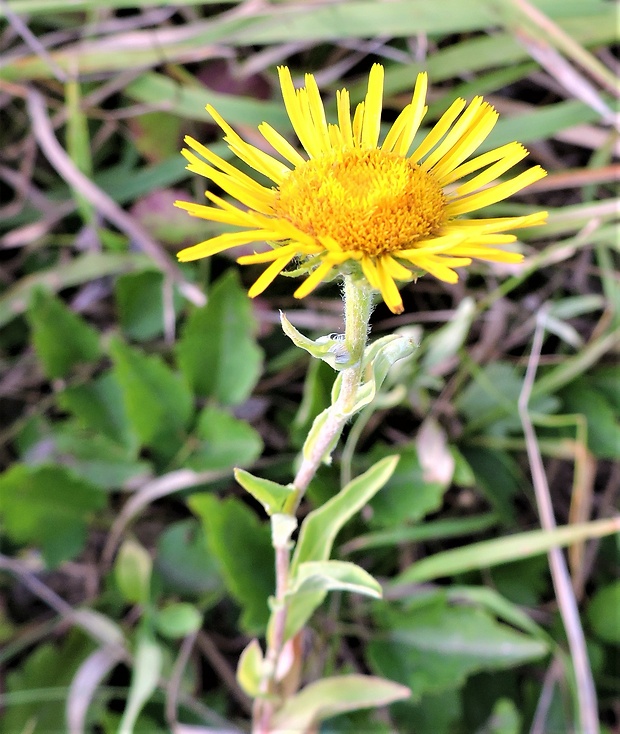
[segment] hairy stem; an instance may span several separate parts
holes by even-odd
[[[336,399],[329,409],[326,419],[313,437],[311,447],[304,446],[304,457],[293,482],[295,491],[282,512],[294,517],[305,492],[321,463],[328,458],[346,422],[353,412],[359,386],[362,379],[363,357],[368,335],[369,322],[372,305],[371,291],[364,281],[355,280],[350,276],[344,276],[344,293],[345,325],[344,344],[349,358],[347,367],[341,371],[341,387]],[[255,705],[253,734],[269,734],[272,730],[272,721],[276,708],[278,662],[285,640],[287,609],[285,596],[289,581],[290,544],[275,547],[276,561],[276,595],[267,642],[266,663],[266,672],[262,693],[267,697],[257,700]]]

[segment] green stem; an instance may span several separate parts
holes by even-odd
[[[353,410],[359,385],[362,379],[363,358],[368,336],[370,315],[372,310],[372,292],[365,281],[355,280],[351,275],[344,275],[344,294],[345,324],[344,344],[349,356],[349,366],[340,372],[341,385],[337,399],[328,410],[328,414],[316,435],[312,435],[312,444],[308,447],[308,439],[304,447],[304,458],[293,483],[295,491],[282,512],[294,515],[309,484],[321,464],[328,456]]]
[[[293,483],[294,491],[282,512],[294,517],[305,492],[320,465],[330,454],[354,408],[358,391],[363,375],[363,358],[368,336],[370,315],[372,308],[372,292],[365,280],[357,280],[349,275],[344,275],[344,294],[345,324],[344,345],[348,354],[348,366],[341,370],[341,385],[336,399],[327,412],[326,418],[312,437],[311,446],[308,439],[304,447],[304,457]],[[266,676],[262,686],[263,694],[267,697],[256,700],[253,734],[270,734],[276,706],[273,698],[277,692],[276,670],[279,658],[284,645],[287,613],[286,594],[288,580],[290,549],[288,544],[275,547],[276,561],[276,596],[267,643],[266,662]]]

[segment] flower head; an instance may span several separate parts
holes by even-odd
[[[188,169],[208,178],[240,204],[241,209],[207,190],[211,206],[180,201],[176,205],[197,217],[238,227],[240,231],[226,232],[179,252],[181,261],[196,260],[247,243],[268,242],[269,250],[237,258],[241,264],[270,263],[248,292],[251,297],[258,295],[294,260],[308,276],[293,294],[302,299],[335,271],[361,273],[395,314],[404,310],[396,281],[408,281],[425,272],[451,284],[459,278],[454,268],[469,265],[473,259],[513,263],[522,260],[522,255],[496,247],[517,239],[506,231],[544,223],[546,211],[526,216],[474,219],[461,217],[506,198],[547,174],[538,165],[500,183],[495,180],[528,155],[524,147],[515,141],[470,159],[495,126],[498,116],[494,108],[478,96],[469,104],[457,98],[416,148],[410,150],[426,109],[427,75],[419,73],[412,99],[393,123],[383,142],[379,144],[384,68],[376,63],[370,73],[367,95],[351,116],[348,90],[337,91],[338,124],[328,124],[315,77],[306,74],[306,87],[295,90],[288,67],[278,69],[284,104],[305,156],[267,123],[260,124],[259,132],[280,157],[272,156],[241,138],[210,105],[206,108],[225,133],[225,140],[236,157],[274,183],[267,188],[190,137],[186,137]]]

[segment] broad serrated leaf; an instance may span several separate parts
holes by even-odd
[[[99,336],[96,330],[89,326],[84,320],[71,310],[56,296],[42,289],[36,289],[32,295],[27,317],[32,329],[32,338],[34,346],[45,373],[50,378],[64,378],[76,364],[94,361],[100,356]]]
[[[260,522],[254,513],[242,502],[235,498],[220,500],[208,492],[192,495],[188,502],[190,507],[198,516],[204,528],[209,549],[217,560],[227,589],[242,607],[241,625],[248,632],[263,633],[269,616],[267,600],[275,587],[273,552],[269,525]]]
[[[101,433],[117,443],[126,447],[130,453],[134,453],[137,447],[137,438],[129,421],[123,400],[123,396],[119,383],[112,372],[107,372],[88,383],[69,387],[59,394],[58,403],[63,409],[73,414],[82,426],[94,432]]]
[[[417,522],[428,514],[437,510],[441,507],[447,487],[445,483],[425,480],[417,449],[413,444],[400,446],[400,460],[394,472],[381,491],[369,502],[372,509],[371,523],[373,527],[393,529],[404,524]],[[376,445],[374,450],[370,453],[369,459],[374,460],[392,450],[392,446]]]
[[[256,343],[255,336],[256,326],[249,299],[239,283],[237,272],[231,269],[218,280],[211,290],[207,305],[193,312],[187,321],[177,345],[178,363],[196,395],[214,398],[224,405],[235,405],[241,403],[249,396],[261,372],[262,352]]]
[[[388,705],[396,701],[407,699],[411,695],[408,688],[388,680],[372,676],[354,675],[342,675],[344,676],[326,678],[309,684],[300,692],[289,698],[274,719],[274,726],[282,731],[305,732],[323,720],[345,712]]]
[[[209,600],[212,605],[223,595],[224,589],[217,562],[209,550],[203,530],[196,518],[190,518],[169,524],[159,537],[154,564],[160,578],[163,582],[165,590],[185,597],[200,598],[203,610]]]
[[[181,304],[181,299],[177,291],[173,290],[170,283],[165,284],[164,277],[160,271],[143,271],[138,273],[131,273],[120,276],[116,281],[115,290],[116,302],[120,324],[125,334],[131,339],[141,341],[151,339],[162,334],[164,330],[164,286],[172,289],[171,298],[175,311]]]
[[[193,400],[186,384],[181,377],[173,372],[158,355],[147,355],[135,348],[128,346],[118,337],[110,342],[110,353],[114,363],[114,375],[120,384],[128,417],[135,431],[144,445],[160,448],[167,448],[178,445],[184,438],[186,426],[192,414]]]
[[[286,501],[294,492],[293,485],[281,485],[270,480],[254,476],[248,472],[241,469],[235,469],[234,474],[236,481],[264,507],[268,515],[272,515],[281,511]]]
[[[377,621],[383,631],[368,646],[368,657],[372,671],[393,678],[411,687],[413,697],[417,698],[426,693],[434,693],[461,686],[469,675],[479,671],[509,668],[541,657],[548,653],[548,645],[541,640],[516,631],[506,625],[500,623],[483,609],[449,605],[442,592],[435,594],[426,604],[418,604],[408,610],[382,608],[377,614]]]
[[[87,522],[93,513],[106,506],[106,494],[92,484],[78,477],[65,467],[54,465],[46,465],[33,467],[20,464],[16,464],[0,476],[0,515],[4,531],[15,543],[22,544],[26,543],[40,547],[48,566],[53,567],[75,556],[82,550],[86,537]]]
[[[203,409],[199,416],[195,434],[199,441],[197,447],[184,461],[184,465],[197,471],[230,469],[234,466],[251,465],[260,455],[264,446],[259,433],[246,422],[231,415],[227,410],[210,405]]]

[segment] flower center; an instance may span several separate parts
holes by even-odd
[[[445,221],[446,199],[441,188],[433,177],[405,158],[376,149],[367,150],[351,149],[309,160],[292,171],[279,186],[274,206],[274,214],[291,222],[304,232],[313,236],[330,236],[346,251],[357,251],[373,257],[411,247],[417,241],[435,233]]]

